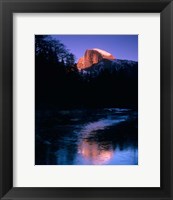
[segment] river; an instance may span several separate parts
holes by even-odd
[[[44,110],[36,112],[36,119],[35,134],[36,138],[35,143],[35,164],[38,165],[138,165],[138,115],[137,111],[131,109],[117,108],[105,108],[103,109],[84,109],[62,110]]]

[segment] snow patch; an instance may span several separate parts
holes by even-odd
[[[101,54],[107,56],[111,56],[111,54],[104,50],[99,49],[97,48],[92,49],[95,50],[99,52]]]

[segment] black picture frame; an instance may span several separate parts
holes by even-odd
[[[23,199],[64,199],[62,200],[71,199],[88,199],[92,200],[97,199],[107,199],[111,200],[116,199],[139,199],[143,200],[156,199],[169,200],[173,199],[173,123],[170,122],[173,120],[173,2],[169,0],[111,0],[107,1],[101,0],[72,0],[74,1],[66,0],[63,1],[59,0],[0,0],[0,195],[1,199],[18,199],[22,200]],[[161,88],[161,170],[161,188],[74,188],[18,188],[13,187],[13,13],[55,13],[57,12],[75,12],[79,13],[84,12],[90,12],[103,13],[116,12],[121,13],[125,12],[146,13],[160,13],[161,23]],[[150,181],[150,177],[148,177],[148,181]]]

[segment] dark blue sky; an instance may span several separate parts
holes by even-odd
[[[61,41],[76,57],[76,61],[78,61],[78,59],[84,55],[86,49],[90,49],[97,48],[102,49],[110,53],[118,59],[125,59],[129,60],[138,61],[138,35],[52,35],[52,37],[57,39]]]

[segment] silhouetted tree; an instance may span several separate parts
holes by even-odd
[[[73,54],[58,40],[54,39],[51,37],[47,35],[36,35],[35,38],[35,61],[36,93],[36,102],[37,106],[41,102],[49,102],[53,103],[56,102],[63,101],[62,93],[65,92],[69,86],[67,79],[67,73],[72,73],[74,72],[73,67],[74,69],[75,58]],[[64,87],[64,91],[63,90]]]
[[[66,66],[74,66],[75,62],[75,56],[71,53],[70,53],[66,55]]]

